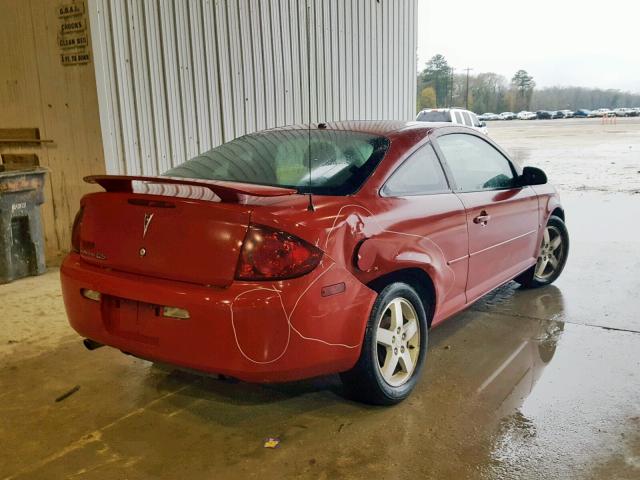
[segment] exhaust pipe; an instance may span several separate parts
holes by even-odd
[[[85,346],[88,350],[92,351],[99,348],[104,346],[104,344],[102,344],[93,340],[87,338],[83,340],[84,347]]]

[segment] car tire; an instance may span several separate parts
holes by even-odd
[[[537,288],[548,285],[554,282],[562,272],[567,260],[569,252],[569,233],[563,220],[556,216],[551,216],[546,226],[536,265],[535,265],[514,279],[518,283],[524,288]]]
[[[360,356],[355,366],[350,370],[341,374],[342,381],[349,396],[361,402],[376,405],[391,405],[396,404],[407,398],[415,386],[421,374],[428,348],[428,325],[426,312],[431,310],[430,306],[424,304],[420,297],[412,287],[404,283],[398,282],[388,285],[380,292],[372,308],[366,329]]]

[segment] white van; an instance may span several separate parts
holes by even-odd
[[[425,109],[419,112],[416,118],[417,121],[432,122],[448,122],[468,126],[487,135],[489,133],[485,122],[479,120],[475,113],[463,109],[455,108],[448,109],[443,108],[441,109]]]

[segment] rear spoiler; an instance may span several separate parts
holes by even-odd
[[[143,182],[150,184],[166,184],[192,186],[209,189],[224,202],[240,202],[244,196],[273,197],[290,195],[298,193],[295,189],[280,187],[237,182],[183,178],[179,177],[147,176],[95,175],[84,177],[85,182],[99,185],[109,192],[117,192],[134,193],[134,181]]]

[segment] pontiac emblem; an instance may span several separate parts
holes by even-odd
[[[146,235],[151,222],[153,218],[154,214],[152,214],[146,213],[144,217],[143,229],[143,233],[142,238],[144,239]]]

